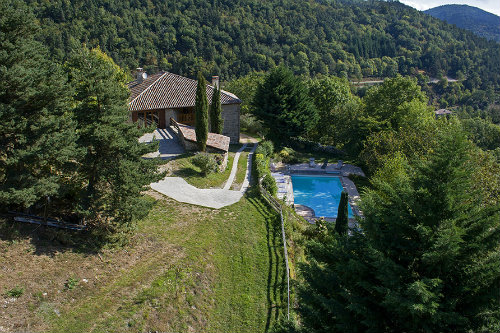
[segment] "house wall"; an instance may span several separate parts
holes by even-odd
[[[177,113],[176,110],[172,109],[165,109],[164,114],[165,114],[166,126],[170,126],[170,118],[172,118],[177,121],[178,121]]]
[[[235,144],[239,143],[240,129],[240,104],[231,104],[227,105],[222,105],[222,116],[224,123],[223,131],[223,135],[230,137],[230,143]]]

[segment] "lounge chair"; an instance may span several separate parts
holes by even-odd
[[[316,167],[315,160],[315,158],[310,158],[309,167],[313,168]]]
[[[343,162],[342,160],[338,160],[338,162],[336,166],[335,165],[335,169],[341,169],[343,166]]]
[[[325,161],[321,167],[321,169],[326,169],[326,168],[328,164],[328,160],[325,160]]]

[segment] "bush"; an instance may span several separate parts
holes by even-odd
[[[193,157],[192,162],[194,165],[200,168],[203,175],[207,175],[211,173],[216,171],[217,166],[217,162],[215,158],[210,154],[206,153],[199,153]]]
[[[247,132],[251,134],[261,135],[264,131],[261,121],[256,119],[256,117],[250,114],[242,114],[240,117],[240,124],[242,131]]]
[[[295,150],[291,149],[293,148],[285,147],[279,152],[279,156],[284,163],[292,164],[300,162],[299,161],[299,159],[297,158]]]
[[[277,186],[275,180],[269,173],[265,175],[262,182],[262,186],[271,194],[273,195],[273,196],[277,194]]]
[[[256,150],[256,154],[260,154],[265,155],[263,156],[267,158],[269,157],[273,154],[274,150],[274,146],[272,142],[270,141],[264,141],[260,143],[259,144]]]

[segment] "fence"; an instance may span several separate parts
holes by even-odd
[[[273,209],[280,214],[281,224],[282,238],[284,250],[285,263],[286,267],[287,279],[287,319],[290,319],[290,273],[288,257],[287,244],[285,234],[283,213],[281,203],[274,198],[261,184],[261,179],[259,179],[259,190],[263,197]]]

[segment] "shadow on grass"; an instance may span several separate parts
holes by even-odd
[[[108,229],[101,227],[95,227],[82,231],[63,229],[42,225],[23,223],[15,221],[13,214],[2,214],[0,217],[0,240],[10,243],[14,243],[28,239],[34,248],[34,255],[46,255],[52,257],[56,254],[67,251],[89,255],[96,255],[105,247],[119,247],[126,244],[130,235],[130,229],[122,228],[112,232]]]
[[[268,269],[267,288],[266,299],[267,297],[267,311],[265,331],[268,333],[274,316],[274,321],[278,321],[280,318],[284,296],[283,294],[284,288],[282,276],[280,282],[280,266],[284,265],[278,251],[282,246],[280,239],[279,216],[261,199],[259,199],[260,195],[256,187],[252,187],[247,193],[247,198],[249,201],[266,220],[266,230],[267,246],[269,261]]]
[[[186,168],[183,168],[173,171],[172,174],[179,177],[186,178],[201,177],[201,176],[200,172],[199,172],[194,169],[189,167],[184,167]]]

